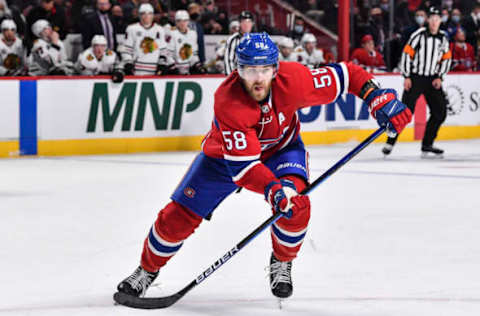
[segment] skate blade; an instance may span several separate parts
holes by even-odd
[[[284,306],[285,302],[285,299],[281,298],[278,298],[277,300],[279,309],[282,310]]]
[[[443,154],[438,154],[426,152],[422,152],[421,157],[423,159],[431,159],[433,160],[438,159],[442,159],[444,158]]]

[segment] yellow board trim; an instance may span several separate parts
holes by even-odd
[[[18,157],[19,155],[19,142],[17,141],[0,141],[0,157],[5,158]]]
[[[72,155],[115,154],[145,152],[184,151],[199,150],[203,136],[180,136],[176,137],[131,138],[88,139],[66,140],[42,140],[38,142],[38,155],[45,156]],[[362,141],[374,131],[374,129],[366,130],[335,130],[312,132],[302,132],[302,138],[305,144],[310,145],[315,145],[339,143],[353,141]],[[442,126],[438,135],[437,140],[452,140],[459,139],[480,138],[480,126]],[[414,128],[407,128],[400,136],[399,141],[414,141]],[[2,151],[3,147],[0,147],[0,157],[3,152],[18,152],[18,141],[16,147]],[[386,135],[382,135],[376,142],[384,142],[386,139]]]

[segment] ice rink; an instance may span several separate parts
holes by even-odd
[[[114,305],[112,298],[117,283],[137,267],[143,241],[157,213],[164,205],[194,157],[194,152],[132,155],[25,158],[0,160],[0,315],[203,315],[234,316],[257,315],[382,316],[480,316],[480,140],[437,142],[446,152],[444,160],[420,160],[419,143],[400,143],[387,160],[380,155],[381,144],[372,144],[349,163],[311,193],[312,215],[309,231],[298,258],[293,265],[294,293],[281,311],[270,292],[265,270],[270,256],[270,232],[264,232],[220,269],[176,304],[165,310],[143,311]],[[181,289],[271,215],[262,196],[244,191],[229,197],[215,212],[211,222],[204,222],[178,253],[161,272],[148,296],[169,295]],[[345,155],[356,143],[309,147],[312,181]]]

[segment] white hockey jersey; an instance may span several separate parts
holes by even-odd
[[[199,61],[198,52],[197,35],[196,31],[190,29],[185,33],[180,32],[177,28],[171,31],[171,38],[168,44],[168,50],[171,57],[172,57],[179,74],[190,74],[190,67]]]
[[[93,52],[93,48],[91,47],[81,53],[78,57],[78,59],[75,67],[78,73],[82,75],[112,74],[113,70],[117,60],[117,56],[115,52],[111,50],[107,49],[103,57],[99,61]]]
[[[316,48],[315,48],[311,54],[307,54],[309,53],[301,46],[297,46],[299,47],[295,48],[294,53],[296,53],[298,57],[297,61],[303,64],[312,69],[316,67],[318,64],[322,64],[326,62],[323,55],[323,51]]]
[[[62,70],[65,74],[70,75],[73,73],[73,64],[67,60],[66,52],[63,43],[59,40],[57,45],[48,42],[40,38],[35,40],[28,60],[29,70],[29,74],[35,76],[44,75],[48,75],[57,70]]]
[[[126,30],[126,36],[125,40],[118,50],[122,57],[122,64],[130,63],[134,63],[134,75],[153,75],[156,73],[158,64],[166,65],[168,62],[172,63],[172,61],[167,61],[168,56],[167,55],[165,35],[164,29],[160,26],[154,23],[150,28],[146,28],[139,22],[128,26]]]
[[[19,75],[23,72],[25,64],[26,56],[26,51],[22,42],[17,36],[15,40],[11,45],[7,45],[4,39],[3,35],[0,35],[0,76],[9,75]]]

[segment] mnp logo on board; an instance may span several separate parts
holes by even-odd
[[[117,98],[113,101],[112,91],[109,91],[109,84],[104,82],[94,82],[90,106],[87,125],[86,129],[87,133],[92,133],[97,131],[97,121],[101,120],[102,132],[110,132],[114,130],[115,126],[120,125],[122,132],[139,131],[143,132],[147,108],[152,114],[155,130],[179,130],[181,127],[183,112],[192,112],[198,109],[202,102],[203,93],[200,84],[192,81],[167,81],[162,87],[163,91],[156,90],[155,82],[125,82],[122,86]],[[185,105],[186,95],[191,93],[194,97]],[[173,111],[173,115],[169,114]],[[123,116],[119,114],[123,112]]]

